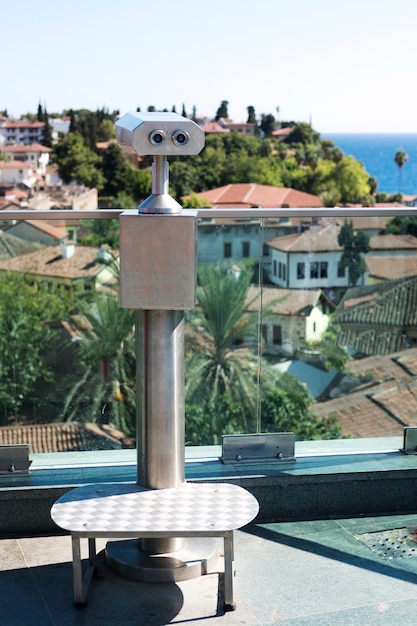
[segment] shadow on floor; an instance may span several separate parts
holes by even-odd
[[[405,562],[407,566],[411,566],[415,571],[408,571],[402,567],[405,564],[399,559],[388,563],[384,562],[380,562],[380,558],[375,555],[375,560],[368,558],[362,554],[355,554],[351,552],[332,547],[319,542],[319,538],[320,534],[317,534],[318,540],[316,541],[304,538],[291,536],[268,527],[261,525],[253,525],[240,530],[251,535],[289,547],[300,550],[357,567],[400,580],[416,584],[417,582],[417,557],[410,562],[410,558]],[[358,541],[359,550],[364,553],[373,554],[366,546]],[[353,537],[345,531],[345,537]],[[350,547],[349,542],[346,542],[346,548]]]

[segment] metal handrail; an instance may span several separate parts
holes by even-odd
[[[259,218],[304,217],[370,217],[397,216],[417,215],[417,207],[364,207],[298,208],[198,208],[197,212],[199,218]],[[0,221],[9,219],[13,220],[36,219],[43,220],[84,218],[85,219],[117,219],[124,209],[111,208],[111,209],[79,210],[41,210],[25,209],[0,211]]]

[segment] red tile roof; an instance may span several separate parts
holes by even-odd
[[[365,256],[365,262],[370,276],[383,280],[392,280],[410,277],[417,276],[417,256]]]
[[[8,145],[2,147],[1,151],[5,153],[27,153],[29,152],[48,153],[52,152],[52,149],[37,143],[24,145],[20,144]]]
[[[367,380],[354,391],[325,402],[315,404],[310,407],[314,414],[323,417],[334,415],[341,426],[343,436],[364,437],[376,437],[401,436],[405,426],[417,426],[417,348],[413,348],[383,356],[378,355],[352,361],[347,364],[347,368],[352,375],[358,377],[367,376]]]
[[[19,161],[13,160],[11,161],[0,161],[0,169],[33,169],[33,165],[23,161]]]
[[[284,128],[280,128],[273,131],[272,132],[272,136],[275,137],[286,137],[292,133],[293,129],[292,127],[286,127]]]
[[[337,239],[340,229],[333,224],[329,224],[323,228],[314,228],[307,230],[302,233],[296,233],[272,239],[268,244],[271,247],[278,250],[288,252],[317,252],[340,251],[343,249],[338,243]]]
[[[220,208],[225,207],[268,208],[284,208],[322,207],[323,205],[321,201],[317,196],[303,192],[294,189],[249,183],[242,184],[231,184],[221,187],[198,193],[197,196],[208,201],[214,207]]]
[[[3,126],[3,128],[11,128],[9,129],[17,128],[15,129],[24,128],[28,128],[37,129],[45,127],[45,122],[34,121],[24,120],[7,120]]]
[[[212,121],[207,124],[202,126],[203,129],[206,134],[215,133],[227,133],[231,131],[229,129],[222,126],[216,122]]]
[[[411,235],[400,235],[388,234],[386,235],[378,235],[370,237],[370,248],[373,250],[417,250],[417,238]]]
[[[29,444],[29,452],[33,454],[82,450],[113,449],[124,447],[131,447],[132,441],[122,433],[106,425],[101,426],[93,423],[80,424],[76,423],[57,422],[53,423],[5,426],[0,427],[0,445],[10,445]]]
[[[288,289],[268,287],[262,287],[262,306],[264,314],[273,313],[283,315],[294,315],[303,316],[308,315],[312,307],[316,306],[321,296],[321,290],[317,290]],[[260,290],[254,286],[249,289],[246,302],[250,303],[248,307],[248,311],[258,311],[260,304]]]
[[[48,246],[31,253],[18,256],[11,259],[0,261],[0,271],[7,271],[26,272],[30,274],[54,277],[67,279],[88,278],[92,278],[104,267],[96,262],[97,256],[97,248],[77,246],[73,256],[65,259],[62,255],[60,246]]]

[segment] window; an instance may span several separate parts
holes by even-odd
[[[310,277],[311,279],[315,279],[319,277],[319,263],[317,262],[312,262],[310,265]]]
[[[229,242],[225,243],[224,244],[224,258],[231,258],[232,256],[232,244]]]
[[[250,242],[248,241],[243,241],[242,244],[242,257],[244,258],[248,258],[250,255]]]
[[[263,338],[266,343],[267,341],[267,326],[266,324],[262,324],[261,327],[262,338]]]
[[[286,278],[286,266],[284,263],[282,266],[282,278],[285,282]]]
[[[282,329],[280,325],[273,325],[273,344],[276,345],[281,345],[282,343]]]
[[[297,279],[304,279],[305,277],[305,263],[303,262],[298,262],[297,265]]]
[[[277,274],[277,262],[275,259],[273,262],[273,275],[276,276]]]
[[[328,276],[328,263],[326,262],[320,262],[320,278],[327,278]]]
[[[281,280],[282,277],[282,264],[283,263],[279,262],[279,266],[278,275]]]
[[[337,276],[340,278],[344,278],[345,276],[345,268],[339,260],[337,270]]]

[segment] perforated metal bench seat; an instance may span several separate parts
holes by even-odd
[[[51,510],[51,517],[58,526],[70,532],[72,540],[74,601],[76,605],[84,605],[96,563],[96,538],[124,538],[224,537],[224,602],[227,609],[234,608],[233,589],[233,531],[246,525],[254,519],[260,509],[257,500],[248,492],[239,486],[221,483],[186,483],[177,488],[151,490],[143,488],[136,484],[124,484],[107,483],[89,485],[71,490],[55,502]],[[83,537],[89,539],[89,561],[83,580],[80,541]]]

